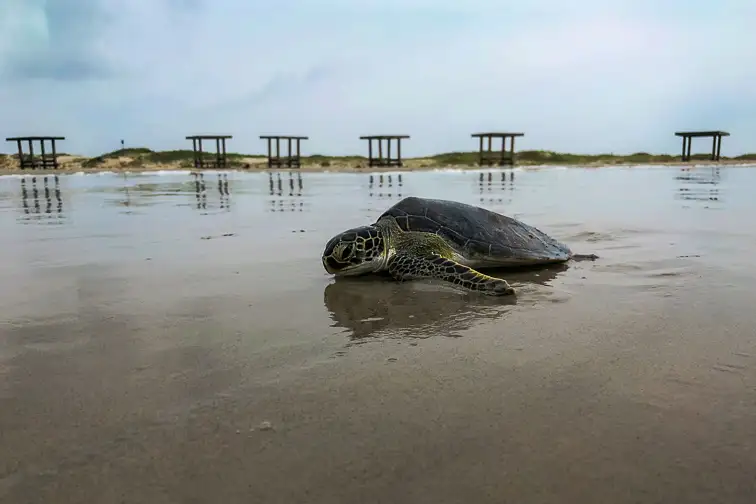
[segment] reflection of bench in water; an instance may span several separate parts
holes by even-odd
[[[681,168],[680,175],[674,177],[678,180],[701,184],[718,184],[721,180],[720,167],[713,167],[709,173],[703,170],[694,170],[690,168]]]
[[[383,174],[375,175],[371,174],[369,177],[369,182],[368,186],[369,192],[369,197],[373,197],[390,199],[395,198],[402,198],[403,179],[402,174],[397,174],[395,183],[392,174]],[[374,189],[378,189],[377,193]]]
[[[276,212],[287,212],[304,211],[304,203],[302,199],[303,191],[303,175],[299,172],[289,172],[283,176],[278,172],[274,174],[269,171],[269,194],[272,198],[269,201],[270,205],[267,211]]]
[[[297,201],[293,199],[289,200],[281,199],[274,199],[269,201],[270,205],[267,211],[274,212],[304,212],[304,205],[302,200]]]
[[[207,186],[205,180],[204,174],[200,172],[191,172],[194,179],[194,184],[196,200],[196,209],[207,209]],[[230,193],[227,173],[218,173],[216,185],[220,198],[219,207],[224,210],[230,209]]]
[[[703,169],[695,169],[683,167],[675,178],[681,184],[676,193],[677,198],[685,200],[712,201],[720,201],[720,191],[721,175],[719,167],[714,167],[709,170]]]
[[[28,182],[26,177],[20,179],[22,207],[24,214],[29,215],[43,213],[40,202],[40,197],[43,196],[45,200],[45,205],[44,214],[50,215],[54,213],[60,216],[63,212],[63,203],[61,195],[60,183],[58,175],[41,177],[31,176]]]
[[[292,197],[296,196],[301,198],[303,189],[303,179],[301,173],[297,172],[296,175],[292,172],[288,172],[288,177],[282,178],[280,172],[275,175],[274,179],[273,173],[269,173],[269,194],[272,196],[284,196],[284,185],[288,186],[288,196]],[[284,178],[289,178],[285,183]]]
[[[477,177],[480,199],[481,204],[487,199],[489,203],[500,203],[505,202],[501,196],[506,191],[514,191],[514,180],[515,176],[514,171],[509,171],[494,172],[490,171],[486,172],[480,172]],[[500,194],[498,198],[493,197],[495,194]],[[511,195],[509,195],[508,202],[511,202]]]

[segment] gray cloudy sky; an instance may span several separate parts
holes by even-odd
[[[756,152],[756,4],[753,0],[574,0],[491,1],[487,0],[79,0],[0,0],[0,135],[59,134],[67,136],[62,150],[90,155],[118,148],[121,137],[130,145],[158,149],[187,148],[186,134],[231,133],[230,151],[257,152],[264,148],[260,133],[307,134],[312,139],[303,145],[303,153],[358,153],[366,150],[360,134],[405,133],[413,136],[402,148],[408,156],[477,148],[469,133],[480,130],[513,130],[526,132],[517,148],[588,152],[678,152],[679,143],[673,132],[680,129],[726,129],[734,135],[723,142],[723,155]],[[709,145],[702,141],[693,148],[704,153]]]

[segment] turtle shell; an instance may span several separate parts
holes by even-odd
[[[475,267],[503,267],[542,264],[567,261],[572,255],[570,248],[534,227],[507,216],[479,207],[454,201],[413,197],[407,197],[398,202],[383,213],[378,220],[386,216],[393,216],[403,231],[414,231],[434,233],[444,238],[465,260],[466,264]]]

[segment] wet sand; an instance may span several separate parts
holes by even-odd
[[[46,177],[8,177],[0,178],[0,458],[0,503],[291,503],[295,502],[528,503],[751,503],[756,487],[756,286],[753,188],[756,171],[739,168],[656,168],[564,169],[446,172],[387,174],[263,173],[205,173],[202,181],[185,173]],[[598,253],[600,260],[524,272],[500,272],[519,291],[516,299],[485,298],[426,283],[396,284],[381,280],[335,281],[323,272],[319,255],[326,240],[337,231],[369,221],[407,194],[451,198],[514,215],[569,243],[577,253]]]

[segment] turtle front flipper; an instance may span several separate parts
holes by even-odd
[[[388,271],[396,280],[403,281],[418,279],[437,279],[449,282],[462,287],[489,295],[498,296],[515,294],[514,290],[505,280],[488,276],[455,261],[436,254],[419,255],[410,253],[399,253],[390,259],[388,265]]]

